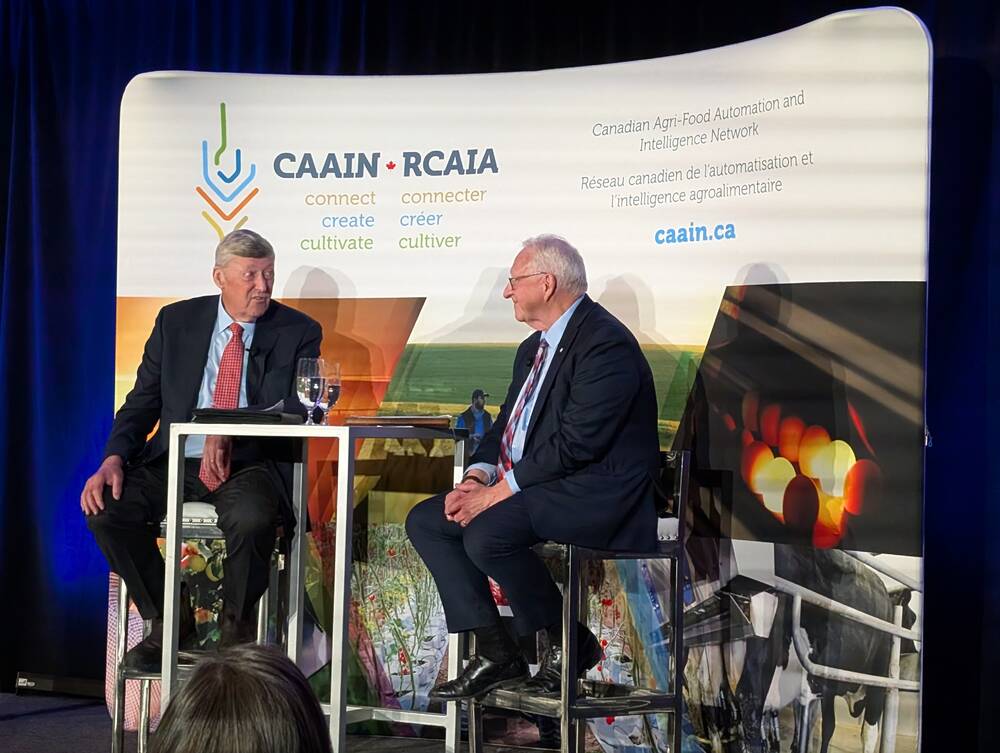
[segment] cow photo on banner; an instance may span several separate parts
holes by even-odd
[[[175,300],[214,293],[210,276],[215,245],[233,228],[253,228],[276,248],[274,296],[323,324],[322,357],[340,365],[342,386],[332,421],[353,415],[468,414],[471,406],[496,416],[517,345],[527,334],[501,295],[522,240],[544,233],[563,235],[584,255],[591,296],[629,326],[655,373],[660,447],[691,450],[687,584],[683,591],[685,655],[673,657],[664,616],[673,613],[668,573],[649,563],[615,563],[593,582],[587,613],[604,653],[590,677],[664,688],[671,659],[683,662],[685,713],[681,721],[684,752],[918,751],[924,420],[924,381],[930,44],[920,20],[897,8],[840,13],[767,38],[677,57],[531,73],[392,77],[284,76],[158,72],[135,77],[123,95],[120,151],[116,405],[124,400],[158,309]],[[447,630],[434,584],[406,537],[402,522],[414,503],[449,486],[451,441],[366,440],[358,450],[351,636],[351,700],[419,710],[446,666]],[[328,686],[336,464],[333,442],[312,440],[309,467],[310,546],[307,585],[310,614],[303,665],[318,692]],[[606,717],[589,722],[588,744],[592,749],[664,751],[669,747],[671,718]],[[197,596],[200,641],[213,643],[222,554],[217,544],[186,542],[186,576]],[[534,718],[499,714],[486,720],[489,739],[508,744],[553,744],[557,730]]]

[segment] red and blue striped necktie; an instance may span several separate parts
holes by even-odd
[[[541,337],[533,364],[520,397],[506,425],[501,441],[498,468],[498,478],[502,479],[511,469],[513,465],[512,456],[513,439],[525,407],[535,393],[548,345],[544,337]]]

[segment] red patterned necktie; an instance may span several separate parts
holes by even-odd
[[[239,323],[234,322],[229,326],[232,336],[224,349],[219,365],[213,396],[212,407],[224,409],[234,409],[238,407],[241,383],[244,351],[243,328]],[[220,484],[208,476],[203,456],[199,474],[199,478],[210,491],[214,491]]]
[[[503,479],[513,466],[512,453],[513,439],[526,404],[530,401],[537,387],[538,380],[545,357],[548,345],[547,341],[541,337],[533,364],[526,381],[525,386],[506,426],[502,438],[497,472],[499,479]]]

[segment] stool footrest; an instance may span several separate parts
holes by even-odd
[[[576,719],[598,718],[613,715],[621,715],[675,712],[677,699],[673,693],[602,682],[584,681],[583,693],[570,708],[570,717]],[[493,691],[477,701],[480,705],[518,711],[556,718],[560,717],[562,704],[558,693],[548,694],[538,694],[502,689]]]
[[[581,561],[594,560],[645,560],[678,557],[682,551],[680,543],[676,540],[659,541],[656,550],[644,552],[593,549],[572,544],[576,555]],[[554,558],[564,556],[568,545],[551,542],[545,542],[534,546],[535,552],[541,556]]]
[[[678,557],[682,550],[680,544],[674,540],[659,542],[657,549],[649,552],[633,552],[590,549],[583,547],[575,547],[577,556],[582,560],[646,560],[672,558]]]
[[[184,522],[180,528],[180,539],[225,539],[225,536],[221,529],[214,525],[210,524]],[[165,524],[161,527],[160,536],[165,538],[166,534]]]
[[[161,672],[157,671],[145,671],[126,668],[121,668],[122,677],[126,680],[155,681],[161,680]],[[177,670],[179,679],[186,680],[190,675],[194,668],[192,664],[180,664]]]

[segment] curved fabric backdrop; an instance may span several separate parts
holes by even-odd
[[[212,251],[222,234],[243,225],[264,234],[277,249],[275,296],[322,321],[325,357],[341,362],[345,385],[338,413],[461,412],[474,388],[503,395],[515,346],[527,334],[500,295],[521,240],[544,231],[563,235],[580,248],[587,263],[591,294],[626,322],[642,343],[657,378],[661,443],[694,450],[696,470],[728,473],[723,485],[697,484],[687,615],[685,750],[713,750],[724,743],[755,751],[821,717],[814,731],[848,751],[864,749],[849,715],[864,715],[869,740],[881,722],[899,751],[917,749],[916,694],[867,689],[864,700],[839,701],[851,685],[804,676],[791,644],[791,602],[797,587],[892,623],[898,605],[908,628],[919,614],[924,417],[924,282],[926,278],[930,50],[924,27],[903,10],[845,12],[763,40],[673,58],[535,73],[423,77],[303,77],[159,72],[136,77],[123,97],[119,189],[117,405],[128,389],[157,309],[169,301],[212,292]],[[358,672],[381,702],[423,707],[443,657],[443,622],[426,575],[401,536],[401,520],[411,503],[434,488],[433,456],[445,457],[442,447],[366,446],[364,459],[385,463],[364,473],[368,558],[356,575]],[[608,646],[598,676],[655,683],[664,666],[647,592],[624,570],[610,574],[592,600],[591,619]],[[890,674],[891,637],[844,619],[836,607],[802,612],[814,663],[878,677]],[[319,445],[311,471],[317,574],[329,533],[333,464]],[[610,717],[591,727],[601,745],[646,744],[666,727]],[[903,676],[916,677],[918,643],[904,641]],[[310,593],[323,628],[323,584],[317,578]],[[532,739],[513,720],[507,739]],[[325,661],[319,634],[313,670]]]

